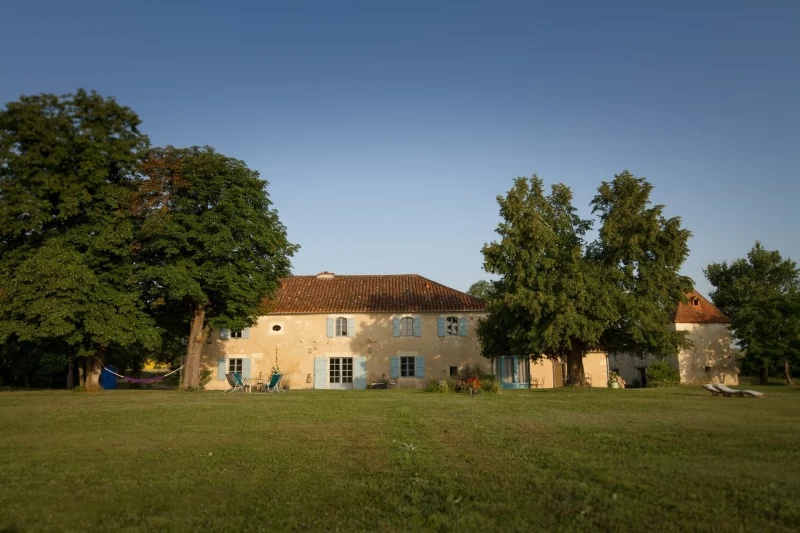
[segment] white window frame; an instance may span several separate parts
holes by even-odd
[[[412,377],[416,377],[416,356],[400,356],[400,378]]]
[[[354,358],[352,357],[330,357],[328,363],[329,384],[352,384],[353,380]]]
[[[415,317],[409,316],[401,316],[399,320],[400,329],[399,334],[400,337],[414,337],[414,325]],[[409,329],[404,328],[406,324],[410,324]]]
[[[450,316],[445,316],[445,337],[460,336],[459,327],[460,317],[452,315]]]
[[[228,362],[227,366],[228,370],[228,373],[238,373],[241,375],[243,372],[243,358],[228,358]]]
[[[280,335],[284,333],[286,325],[282,322],[274,322],[269,324],[268,330],[268,334],[271,335]],[[274,326],[279,326],[280,330],[276,331],[272,330]]]
[[[348,337],[349,320],[348,317],[341,316],[337,316],[334,320],[334,338],[343,338]]]
[[[234,339],[241,339],[243,336],[243,330],[230,330],[229,333],[229,338]]]

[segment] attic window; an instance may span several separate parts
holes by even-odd
[[[317,276],[318,279],[333,279],[335,276],[335,274],[330,272],[325,271],[320,273]]]
[[[699,302],[699,298],[694,298],[693,297],[692,302],[694,306],[699,306],[700,300]]]
[[[282,328],[280,327],[282,326],[277,324],[272,326],[272,330],[276,332],[280,331]]]

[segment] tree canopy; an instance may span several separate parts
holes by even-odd
[[[544,357],[566,359],[570,376],[583,377],[583,355],[592,349],[601,348],[613,353],[668,356],[687,344],[684,334],[673,330],[670,317],[692,286],[691,280],[678,272],[688,253],[687,241],[691,232],[680,227],[680,219],[663,217],[663,205],[650,206],[651,184],[624,171],[609,182],[603,182],[592,202],[593,212],[598,213],[602,225],[595,241],[586,239],[593,222],[578,217],[571,190],[564,184],[553,184],[549,195],[545,193],[543,181],[535,175],[531,179],[517,178],[507,196],[497,196],[502,221],[496,230],[501,239],[483,247],[485,271],[500,276],[487,303],[489,316],[477,326],[483,353],[488,358],[503,354],[528,354],[536,360]]]
[[[210,327],[240,329],[253,325],[263,310],[263,302],[279,288],[279,279],[290,274],[290,258],[298,248],[287,240],[286,231],[271,203],[266,189],[267,183],[241,161],[224,156],[207,147],[183,149],[168,147],[152,151],[141,167],[144,178],[135,200],[137,212],[142,221],[137,247],[137,257],[144,267],[141,276],[147,301],[155,315],[172,322],[178,318],[191,326],[184,331],[189,338],[184,383],[186,388],[199,386],[199,362],[201,349]]]
[[[240,329],[252,325],[263,311],[263,300],[273,295],[281,278],[290,274],[290,258],[298,247],[288,242],[285,229],[267,194],[267,183],[241,161],[222,155],[207,147],[149,149],[149,138],[139,130],[140,120],[132,110],[95,93],[80,90],[73,94],[24,96],[0,110],[0,379],[30,383],[29,376],[69,365],[67,385],[71,383],[73,360],[83,369],[87,389],[98,388],[99,369],[108,358],[138,367],[148,358],[174,361],[182,349],[187,352],[184,387],[198,387],[200,351],[212,328]]]
[[[492,288],[492,282],[485,280],[479,280],[471,285],[467,291],[467,294],[484,301],[489,300],[490,292]]]
[[[25,343],[32,352],[56,344],[88,358],[87,388],[96,388],[100,365],[107,350],[112,346],[140,344],[153,347],[158,341],[158,333],[142,305],[134,278],[132,251],[134,228],[129,216],[130,197],[137,184],[133,172],[148,144],[148,138],[138,130],[139,120],[133,111],[99,95],[81,90],[62,97],[47,94],[23,97],[0,111],[0,308],[0,343]]]
[[[749,361],[756,362],[761,371],[762,383],[766,383],[770,368],[782,368],[786,382],[792,384],[791,366],[800,364],[800,271],[794,261],[783,258],[778,251],[766,249],[757,241],[746,257],[737,259],[730,264],[726,262],[709,264],[705,270],[706,277],[714,288],[711,293],[712,302],[730,317],[732,330],[737,342],[744,350]]]

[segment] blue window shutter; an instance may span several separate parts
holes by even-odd
[[[390,378],[396,379],[400,377],[400,357],[390,357]]]
[[[334,319],[328,316],[327,321],[327,337],[329,338],[333,338],[334,336]]]
[[[225,358],[219,358],[218,361],[218,371],[217,380],[223,381],[227,378],[225,378],[226,370],[226,362]]]
[[[393,336],[395,337],[399,337],[400,335],[400,320],[398,317],[394,317],[393,320]]]
[[[423,378],[425,375],[424,360],[424,356],[417,356],[415,359],[415,377],[419,378]]]
[[[251,376],[251,361],[253,361],[249,358],[244,358],[242,362],[243,362],[243,364],[242,369],[243,367],[242,376],[244,378],[248,378],[248,380]]]
[[[415,337],[420,337],[422,333],[422,329],[421,318],[414,318],[413,320],[414,334]]]
[[[467,318],[465,317],[461,317],[463,318],[459,318],[459,335],[463,337],[463,336],[467,336]]]
[[[249,339],[250,337],[250,328],[246,328],[242,330],[242,338],[245,339]]]
[[[445,335],[445,318],[443,317],[439,317],[437,323],[438,336],[440,337],[444,337]]]
[[[328,389],[328,357],[314,357],[314,389]]]
[[[354,336],[355,326],[355,318],[348,318],[348,337],[352,337]]]
[[[220,339],[226,340],[225,339],[230,339],[230,330],[227,328],[221,328],[220,333]]]
[[[359,357],[354,357],[353,366],[354,389],[359,390],[366,389],[367,383],[367,364],[366,357],[358,356]]]

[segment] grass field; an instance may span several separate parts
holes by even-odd
[[[377,530],[400,531],[797,531],[800,526],[800,390],[770,386],[764,400],[712,397],[701,388],[574,391],[566,390],[508,391],[501,395],[442,395],[413,391],[290,391],[281,395],[120,391],[92,394],[50,391],[0,392],[0,531],[364,531]]]

